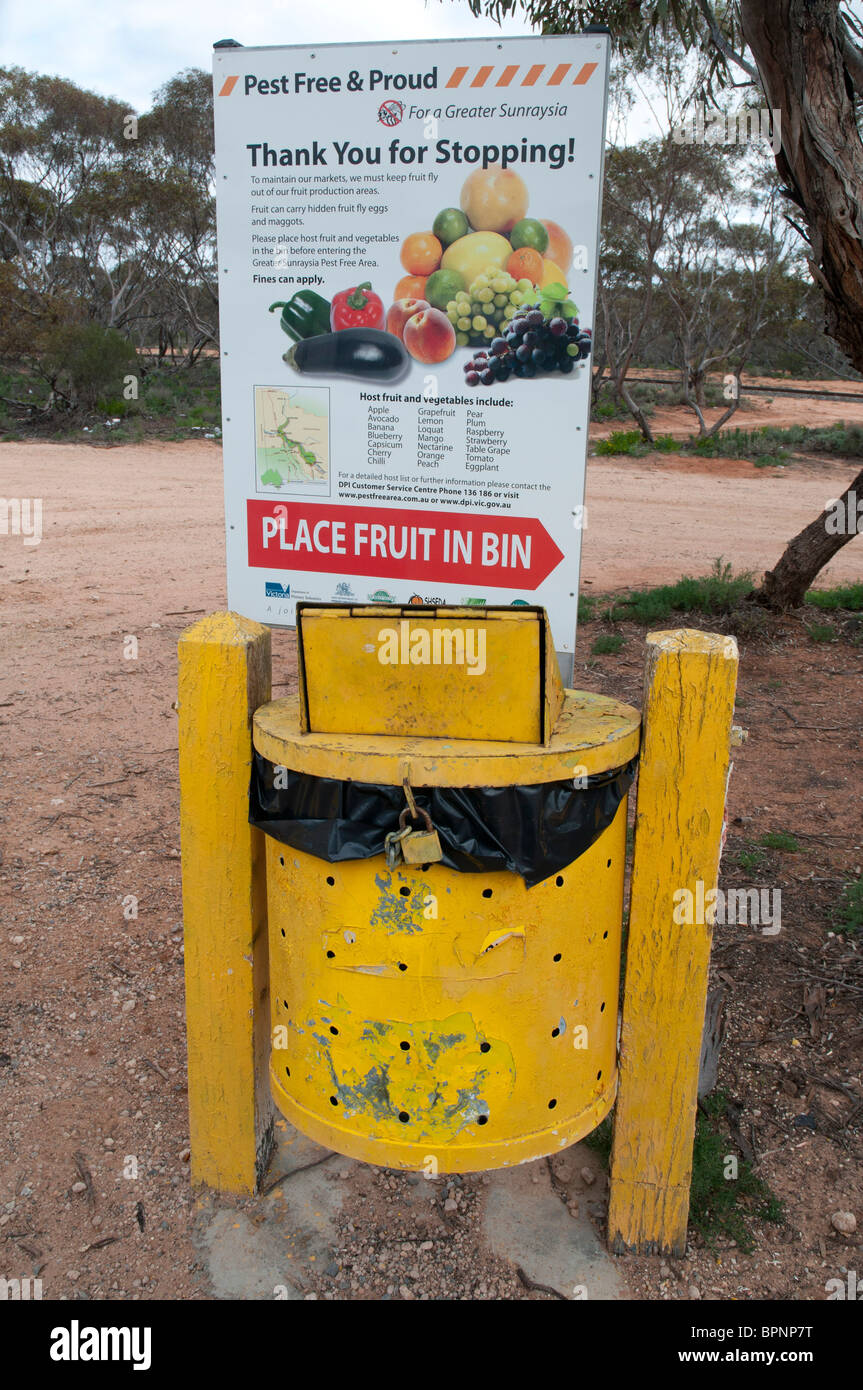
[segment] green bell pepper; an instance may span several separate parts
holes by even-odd
[[[330,302],[309,289],[301,289],[287,302],[282,301],[273,303],[268,310],[272,313],[277,307],[282,309],[280,324],[284,332],[295,341],[299,341],[330,332],[330,319],[331,307]]]

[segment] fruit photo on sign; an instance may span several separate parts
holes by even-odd
[[[485,384],[515,375],[526,376],[557,369],[568,375],[589,350],[589,333],[579,330],[576,309],[565,283],[573,260],[573,243],[568,233],[554,220],[527,215],[530,197],[526,181],[514,171],[495,165],[469,173],[462,187],[459,207],[446,206],[435,215],[431,231],[411,232],[400,245],[400,261],[407,274],[396,284],[386,323],[419,362],[442,362],[458,347],[490,349],[499,340],[504,349],[475,354],[466,372]],[[528,313],[539,313],[541,321],[526,328],[517,342],[508,343],[513,324]],[[514,353],[521,346],[530,350],[521,360]],[[410,301],[421,301],[412,314],[406,310]],[[439,318],[444,317],[450,331],[445,330]]]
[[[386,325],[387,331],[403,341],[404,327],[408,320],[413,316],[431,307],[430,303],[424,299],[409,297],[396,300],[387,312]]]

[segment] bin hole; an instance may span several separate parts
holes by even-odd
[[[405,1123],[409,1122],[410,1117],[408,1113],[409,1112],[401,1111],[398,1117],[401,1123]]]
[[[326,881],[329,886],[334,886],[335,880],[333,876],[327,876]]]
[[[337,1027],[331,1024],[329,1030],[332,1035],[338,1035],[339,1031]]]
[[[286,1076],[289,1077],[291,1075],[289,1066],[286,1066],[285,1069]]]
[[[484,1053],[490,1051],[491,1047],[490,1043],[486,1042],[482,1042],[480,1045],[480,1051]]]
[[[556,953],[553,957],[554,962],[559,962],[562,958],[562,953]]]
[[[411,890],[409,886],[405,885],[400,888],[400,892],[401,896],[406,897],[410,895]]]
[[[602,1071],[601,1069],[597,1072],[596,1076],[596,1080],[600,1080],[602,1076]]]
[[[280,928],[282,937],[286,937],[286,932],[284,928]]]
[[[488,1115],[481,1115],[477,1117],[477,1121],[478,1125],[483,1125],[487,1124],[488,1120]]]
[[[558,875],[555,880],[556,886],[561,887],[564,885],[564,880],[563,876]]]
[[[330,1104],[337,1108],[339,1102],[337,1096],[329,1096]]]
[[[430,868],[430,864],[426,863],[421,866],[421,871],[424,873],[428,872]]]
[[[401,1041],[400,1046],[401,1050],[406,1051],[410,1050],[410,1043],[407,1041]]]
[[[608,930],[605,930],[603,934],[603,939],[606,939],[608,936]]]
[[[326,953],[327,958],[331,959],[335,957],[335,952],[329,949]]]
[[[604,1000],[601,1004],[600,1009],[600,1013],[604,1012],[606,1005]]]
[[[493,895],[493,890],[489,888],[485,888],[487,889],[482,890],[482,896],[485,898],[491,898]]]
[[[289,1009],[289,1005],[287,1000],[283,999],[282,1002],[285,1009],[287,1012]]]
[[[555,1027],[552,1031],[552,1037],[555,1038],[559,1036],[560,1032],[559,1027]]]
[[[398,965],[398,970],[404,972],[408,968],[406,964],[399,962]]]
[[[285,867],[285,861],[283,856],[279,856],[279,863],[281,867]]]
[[[548,1108],[553,1109],[557,1106],[557,1099],[551,1099],[548,1103]]]
[[[607,861],[607,868],[610,868],[612,864],[612,861],[610,857]]]

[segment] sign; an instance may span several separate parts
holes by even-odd
[[[607,37],[580,36],[216,50],[214,72],[223,421],[229,605],[246,616],[275,625],[294,625],[296,600],[544,605],[559,651],[573,651],[576,620],[588,423],[608,64]]]

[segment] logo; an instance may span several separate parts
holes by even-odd
[[[231,75],[226,78],[219,92],[219,96],[229,96],[233,90],[239,79],[239,75]]]
[[[348,598],[353,597],[353,591],[350,585],[347,582],[341,581],[337,583],[334,596],[337,598]]]
[[[482,597],[467,597],[462,600],[463,606],[482,607],[486,606],[486,599]]]
[[[386,590],[380,589],[368,595],[369,601],[376,603],[396,603],[398,600]]]
[[[391,99],[383,102],[378,109],[378,121],[382,124],[390,128],[397,126],[402,121],[404,110],[404,104],[397,100]]]
[[[511,601],[510,606],[530,606],[527,600],[519,599],[515,599]]]
[[[409,598],[409,604],[415,606],[425,606],[425,601],[422,596],[415,594]]]
[[[282,584],[278,582],[270,581],[265,581],[265,596],[268,598],[289,598],[291,594],[290,584]]]
[[[133,1369],[149,1370],[151,1363],[151,1329],[147,1327],[103,1327],[81,1326],[77,1319],[72,1319],[69,1327],[57,1326],[51,1332],[50,1358],[55,1361],[124,1361],[133,1363]]]

